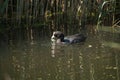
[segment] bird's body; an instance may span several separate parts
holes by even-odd
[[[76,34],[64,37],[64,34],[60,31],[57,31],[53,32],[53,34],[51,38],[51,41],[54,42],[58,43],[59,44],[67,44],[78,43],[83,42],[87,39],[86,38],[83,34]]]

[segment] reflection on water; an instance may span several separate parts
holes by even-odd
[[[112,47],[103,42],[103,38],[101,38],[101,35],[89,35],[85,43],[80,44],[68,45],[51,45],[51,43],[48,39],[37,41],[33,41],[32,43],[27,41],[19,42],[14,43],[16,44],[10,44],[3,47],[1,47],[0,56],[0,80],[119,80],[120,78],[120,74],[119,70],[120,66],[120,58],[119,60],[120,54],[120,48]]]

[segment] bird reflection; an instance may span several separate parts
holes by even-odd
[[[53,42],[51,44],[51,57],[53,57],[53,58],[57,56],[63,55],[64,51],[64,46],[63,45],[59,45]]]

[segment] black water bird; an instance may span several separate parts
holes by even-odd
[[[51,41],[56,43],[59,44],[70,44],[84,42],[86,40],[86,36],[82,34],[76,34],[68,36],[65,37],[63,33],[60,31],[54,31],[52,37],[51,36]]]

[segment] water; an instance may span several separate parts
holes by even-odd
[[[120,70],[119,72],[120,64],[120,54],[119,39],[120,39],[119,35],[115,36],[113,41],[113,37],[114,36],[110,37],[105,37],[111,34],[103,33],[105,34],[97,35],[90,34],[87,38],[86,42],[78,44],[61,46],[57,46],[51,45],[50,38],[44,38],[40,40],[28,41],[17,41],[13,43],[11,42],[8,46],[8,44],[3,45],[5,46],[1,46],[0,53],[0,80],[120,80]],[[112,46],[111,43],[112,42],[113,45],[116,41],[117,43],[117,47],[116,45]],[[108,38],[110,38],[111,41],[111,42],[107,43]]]

